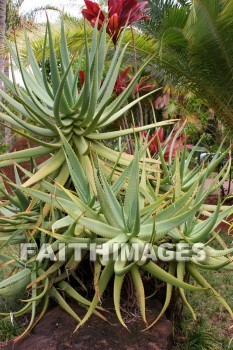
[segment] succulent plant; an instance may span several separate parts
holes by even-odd
[[[115,180],[105,176],[98,158],[92,159],[94,171],[94,183],[97,191],[90,196],[89,183],[82,172],[80,162],[66,139],[62,136],[63,144],[71,177],[75,186],[74,192],[58,184],[52,184],[45,180],[41,181],[40,189],[20,187],[22,192],[38,206],[42,202],[48,204],[52,216],[47,217],[39,227],[33,229],[29,227],[28,233],[25,237],[26,241],[38,243],[35,252],[28,260],[4,258],[7,264],[11,263],[18,272],[0,283],[0,294],[9,293],[25,289],[31,290],[31,297],[26,301],[26,306],[20,311],[12,314],[16,317],[32,309],[32,320],[23,336],[28,332],[35,323],[35,311],[40,303],[44,304],[41,317],[46,310],[50,297],[55,298],[61,307],[78,321],[77,329],[86,322],[93,312],[104,319],[104,309],[98,305],[110,280],[114,278],[113,297],[116,313],[121,324],[126,327],[120,311],[121,290],[126,275],[131,276],[139,304],[142,317],[146,324],[147,329],[153,326],[167,309],[171,300],[173,288],[177,288],[183,301],[187,306],[195,319],[195,313],[185,295],[185,290],[194,291],[203,290],[214,295],[233,318],[232,310],[226,302],[201,275],[200,268],[213,270],[222,269],[233,270],[232,256],[233,248],[218,250],[212,247],[212,241],[216,239],[222,243],[215,230],[219,223],[232,212],[232,208],[218,204],[214,211],[212,206],[204,204],[206,197],[220,186],[218,173],[209,188],[205,188],[205,179],[221,160],[219,156],[211,161],[207,167],[189,170],[189,164],[192,153],[187,153],[184,160],[183,151],[174,158],[170,164],[166,164],[161,152],[160,161],[166,168],[161,175],[156,167],[154,172],[147,172],[144,161],[145,151],[137,150],[133,160]],[[76,272],[83,258],[82,253],[77,261],[75,251],[70,247],[69,243],[84,244],[83,254],[91,254],[92,245],[96,245],[96,258],[94,262],[93,284],[95,288],[95,295],[92,301],[86,299],[69,283],[69,275],[77,277]],[[160,314],[149,326],[146,322],[145,293],[142,276],[147,272],[156,279],[166,282],[166,299]],[[65,299],[64,295],[75,299],[81,305],[89,309],[82,321]],[[175,256],[166,261],[162,260],[158,252],[166,257],[178,251],[182,243],[188,244],[185,253],[189,259],[179,260]],[[38,253],[46,249],[43,243],[50,243],[55,257],[55,261],[46,260],[38,261]],[[139,254],[125,259],[135,245],[139,247]],[[153,249],[153,255],[145,256],[145,248],[148,243]],[[21,234],[17,231],[9,236],[8,244],[16,238]],[[187,273],[195,279],[196,286],[186,280]],[[196,243],[202,244],[197,251],[192,250]],[[220,176],[226,177],[228,164]],[[204,258],[199,261],[198,256],[204,253]],[[139,168],[140,160],[143,165],[142,169]],[[58,257],[66,257],[60,261]],[[62,249],[58,243],[63,243]],[[59,291],[63,290],[64,296]]]
[[[103,129],[116,120],[148,94],[127,104],[127,100],[134,88],[146,63],[140,69],[123,92],[113,99],[113,91],[125,50],[121,48],[122,39],[120,38],[109,68],[104,67],[107,48],[105,23],[100,34],[95,25],[90,51],[86,42],[84,52],[86,67],[84,84],[80,92],[77,87],[83,55],[79,55],[75,72],[74,69],[75,57],[70,60],[63,25],[61,31],[60,75],[54,49],[50,24],[47,23],[43,54],[42,71],[38,66],[26,35],[27,52],[31,62],[30,71],[24,67],[16,44],[16,51],[8,44],[12,56],[22,75],[25,87],[18,87],[13,74],[13,83],[0,72],[1,77],[12,95],[0,90],[1,97],[15,109],[15,114],[2,101],[0,105],[5,112],[0,114],[1,118],[12,125],[13,130],[37,143],[39,147],[0,156],[0,167],[14,164],[16,183],[9,183],[14,189],[12,195],[3,190],[0,205],[0,249],[1,267],[11,267],[10,275],[0,282],[0,295],[14,295],[19,292],[28,292],[21,301],[26,304],[21,310],[0,314],[7,318],[18,317],[31,311],[31,319],[22,335],[15,340],[21,340],[44,315],[48,307],[50,298],[54,298],[62,308],[78,321],[77,329],[84,324],[93,313],[106,320],[105,311],[99,303],[110,280],[114,280],[113,297],[116,313],[121,324],[126,327],[120,308],[121,291],[126,276],[132,279],[140,310],[147,329],[153,326],[167,309],[171,300],[173,289],[177,288],[183,301],[195,317],[195,313],[185,295],[185,290],[212,293],[233,318],[232,310],[226,302],[201,275],[200,269],[233,269],[232,254],[233,248],[227,249],[216,232],[217,225],[233,212],[232,208],[219,203],[215,207],[204,204],[208,195],[218,189],[227,177],[231,166],[230,159],[213,178],[210,186],[206,189],[205,182],[229,151],[220,153],[221,146],[209,164],[191,167],[191,161],[198,145],[188,151],[185,144],[180,147],[177,143],[181,130],[172,133],[162,145],[157,134],[160,126],[171,123],[171,121],[117,131],[107,132]],[[166,298],[160,314],[150,325],[146,324],[144,277],[148,273],[155,279],[166,283]],[[93,254],[93,245],[95,249],[93,284],[95,291],[92,301],[85,298],[70,281],[70,275],[85,289],[76,272],[86,256]],[[99,141],[120,137],[131,133],[135,135],[135,156],[112,150]],[[25,160],[38,157],[46,153],[51,157],[30,172],[20,165]],[[6,247],[18,246],[22,243],[34,246],[30,254],[19,254],[17,250],[7,254],[2,250]],[[88,311],[82,320],[68,303],[68,298],[72,298]],[[51,85],[47,80],[44,67],[48,40],[51,74]],[[158,128],[153,139],[146,135],[137,137],[136,133],[152,128]],[[176,254],[182,244],[186,245],[186,259],[178,259]],[[151,159],[149,148],[155,137],[157,152]],[[73,244],[84,247],[77,258]],[[26,181],[22,183],[17,172],[19,168],[25,175]],[[216,239],[223,249],[218,250],[211,245]],[[138,246],[138,254],[131,256],[130,251]],[[195,285],[187,279],[187,275],[192,275]],[[201,243],[195,251],[194,246]],[[147,246],[151,249],[148,255]],[[38,309],[40,313],[36,319]]]
[[[108,148],[101,141],[136,133],[154,127],[171,123],[170,121],[122,130],[108,132],[103,129],[115,121],[128,111],[142,99],[149,96],[152,92],[145,95],[128,103],[127,101],[139,79],[141,74],[147,63],[143,65],[125,90],[117,97],[113,94],[115,84],[124,56],[127,45],[122,48],[123,33],[116,48],[109,67],[107,67],[106,57],[108,50],[105,28],[99,33],[96,27],[94,28],[92,42],[89,50],[86,35],[84,50],[71,58],[67,46],[64,25],[61,25],[61,43],[59,63],[55,53],[51,28],[48,21],[44,40],[42,66],[41,69],[34,56],[29,40],[25,34],[27,52],[30,62],[30,68],[24,67],[17,44],[15,48],[7,41],[7,45],[13,60],[22,77],[24,86],[18,86],[14,73],[14,69],[12,65],[13,82],[0,72],[0,76],[9,92],[0,90],[1,98],[12,108],[10,109],[4,102],[0,102],[0,106],[4,112],[0,113],[1,119],[10,124],[14,131],[39,145],[31,149],[0,155],[0,167],[11,165],[12,161],[18,164],[31,158],[35,159],[45,154],[50,155],[49,159],[35,169],[35,173],[25,181],[24,186],[30,186],[45,178],[58,179],[59,183],[64,184],[69,177],[69,173],[62,147],[61,133],[65,137],[83,163],[90,168],[90,158],[92,153],[98,153],[99,157],[106,160],[106,168],[112,169],[111,164],[116,162],[119,153]],[[85,80],[81,92],[78,88],[79,72],[84,60],[85,62]],[[51,74],[49,83],[45,69],[45,63],[48,50]],[[120,163],[125,166],[132,160],[132,156],[123,154]]]

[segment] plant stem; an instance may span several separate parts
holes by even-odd
[[[134,56],[133,55],[134,70],[134,74],[138,73],[137,72],[137,58],[135,42],[135,38],[132,25],[131,27],[130,25],[132,37],[133,52]],[[138,104],[139,110],[139,114],[140,126],[142,126],[144,125],[143,112],[141,103],[139,100]],[[140,91],[137,91],[136,96],[138,98],[140,97],[139,92]]]

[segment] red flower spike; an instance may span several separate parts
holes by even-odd
[[[109,0],[108,3],[108,8],[109,18],[115,14],[116,12],[118,15],[122,6],[122,0]]]
[[[116,80],[116,82],[114,88],[114,92],[117,96],[124,91],[128,84],[129,84],[131,80],[132,79],[128,78],[128,74],[131,68],[129,67],[127,67],[124,71],[123,73],[119,74]]]
[[[82,86],[84,85],[85,79],[85,72],[82,70],[80,70],[79,73],[79,79]]]
[[[99,31],[102,27],[103,23],[105,20],[105,16],[103,12],[98,4],[89,0],[84,0],[85,3],[87,8],[82,10],[82,14],[84,18],[88,20],[93,27],[94,27],[97,20],[98,18],[98,29]]]
[[[97,19],[98,19],[98,30],[101,29],[104,21],[107,20],[108,23],[106,31],[111,37],[114,45],[116,45],[119,35],[128,21],[129,26],[133,23],[142,19],[149,19],[149,16],[145,14],[149,11],[149,8],[146,8],[147,2],[148,1],[144,1],[138,4],[138,0],[108,0],[108,16],[106,17],[104,13],[98,4],[89,0],[85,0],[86,8],[82,10],[83,17],[89,21],[92,26],[94,26]]]
[[[114,92],[117,96],[121,94],[126,88],[130,83],[132,79],[128,75],[131,69],[130,67],[127,67],[123,72],[119,74],[116,80],[114,88]],[[132,93],[136,95],[139,92],[148,91],[152,88],[156,86],[156,84],[151,84],[145,85],[143,84],[151,78],[149,77],[144,77],[136,84],[134,89]],[[79,82],[81,86],[83,86],[85,81],[85,73],[82,69],[79,72]]]
[[[133,79],[128,77],[128,73],[130,72],[130,67],[127,67],[124,71],[124,72],[118,75],[117,79],[115,84],[114,91],[117,96],[125,90],[125,89],[131,81]],[[149,77],[143,77],[135,86],[133,92],[135,95],[139,92],[148,91],[155,87],[157,85],[155,84],[149,84],[145,85],[143,84],[151,78]]]
[[[140,92],[145,92],[149,91],[156,86],[156,84],[152,84],[144,85],[144,83],[145,83],[151,78],[149,77],[150,76],[142,78],[135,86],[134,89],[134,93],[135,95]]]
[[[160,127],[159,129],[150,136],[148,138],[148,142],[152,141],[149,145],[149,149],[151,154],[151,156],[158,153],[158,138],[159,140],[162,148],[166,146],[165,154],[164,152],[164,157],[165,161],[168,161],[170,152],[175,135],[175,133],[173,133],[168,143],[167,143],[165,138],[164,137],[164,131],[163,127]],[[189,135],[185,136],[183,134],[176,138],[174,145],[173,146],[171,157],[172,155],[173,159],[176,155],[177,151],[181,151],[185,148],[189,149],[188,148],[192,147],[192,144],[186,144],[187,139],[188,141]],[[146,137],[145,133],[141,133],[143,137]]]

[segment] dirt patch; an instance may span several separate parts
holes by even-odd
[[[119,323],[113,310],[108,316],[109,324],[93,315],[88,322],[80,329],[74,333],[73,332],[77,325],[74,319],[65,312],[59,307],[54,307],[48,312],[27,338],[20,342],[15,344],[10,342],[1,348],[7,350],[66,350],[71,349],[88,350],[86,349],[117,350],[145,349],[152,350],[167,350],[171,348],[172,338],[172,328],[171,323],[164,316],[158,324],[148,331],[142,333],[142,329],[146,327],[137,315],[133,315],[128,325],[130,332],[123,328]],[[147,311],[148,319],[148,323],[152,322],[159,311],[160,305],[159,308],[152,308]],[[81,318],[86,312],[75,305],[72,305],[77,311]]]

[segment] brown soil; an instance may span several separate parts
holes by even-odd
[[[86,350],[90,349],[113,350],[137,350],[141,349],[156,350],[167,350],[171,348],[172,332],[171,322],[164,317],[162,317],[161,321],[149,331],[142,332],[142,329],[146,327],[137,315],[132,315],[131,319],[128,324],[130,332],[120,325],[113,310],[108,316],[109,324],[93,315],[88,322],[80,329],[74,333],[73,332],[77,325],[76,321],[59,307],[57,306],[49,311],[26,339],[18,343],[11,342],[3,346],[4,350],[66,350],[71,349]],[[157,308],[152,308],[147,311],[148,319],[148,323],[152,322],[158,313]],[[84,316],[85,311],[77,307],[77,305],[73,305],[78,312],[79,316]]]

